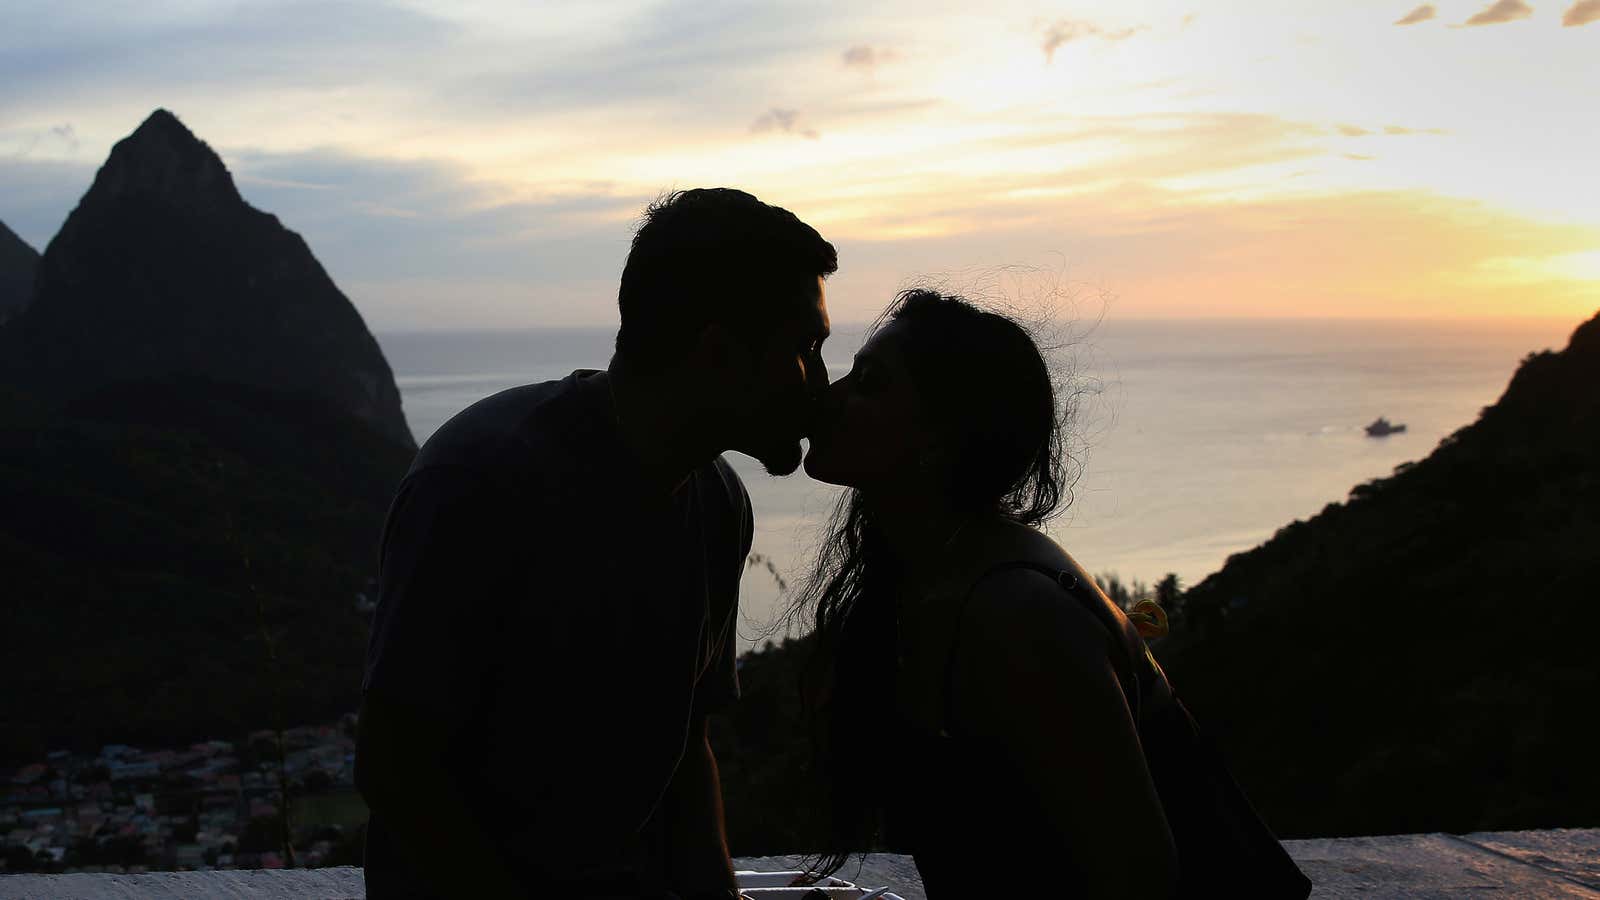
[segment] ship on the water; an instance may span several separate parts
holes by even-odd
[[[1405,432],[1407,427],[1405,424],[1393,424],[1386,418],[1381,416],[1364,428],[1368,437],[1385,437],[1392,434]]]

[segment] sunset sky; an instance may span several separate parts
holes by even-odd
[[[675,187],[734,185],[796,212],[840,247],[841,269],[830,288],[835,319],[867,319],[903,284],[925,276],[980,290],[1013,265],[1119,316],[1587,316],[1600,306],[1600,1],[1258,2],[723,3],[704,0],[544,2],[285,2],[0,0],[6,23],[0,42],[0,218],[41,251],[114,143],[163,105],[222,154],[246,198],[300,232],[375,328],[610,323],[631,221],[654,194]]]

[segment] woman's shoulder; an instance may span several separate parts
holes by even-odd
[[[1025,529],[1032,535],[1000,532],[984,544],[967,566],[970,581],[960,628],[963,638],[1013,657],[1053,656],[1061,653],[1093,663],[1104,658],[1112,636],[1091,611],[1063,586],[1057,572],[1085,581],[1090,577],[1069,554],[1047,536]]]
[[[1034,568],[1014,567],[983,576],[974,584],[967,603],[961,629],[965,640],[1023,661],[1064,655],[1090,662],[1105,657],[1110,635],[1104,625],[1055,578]]]
[[[1117,673],[1117,636],[1076,596],[1065,589],[1055,576],[1032,566],[1007,566],[983,575],[974,583],[958,634],[959,647],[952,683],[953,715],[969,732],[1002,739],[1021,739],[1049,726],[1038,716],[1041,710],[1070,710],[1093,717],[1096,710],[1109,712],[1123,702],[1122,682]],[[1038,561],[1049,571],[1068,571],[1083,577],[1077,568],[1048,557]]]

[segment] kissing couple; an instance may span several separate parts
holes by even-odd
[[[754,534],[750,498],[721,453],[744,452],[778,477],[797,471],[846,489],[801,598],[815,629],[804,701],[817,735],[816,796],[829,827],[811,848],[814,875],[836,871],[852,853],[886,849],[913,854],[928,898],[983,898],[1012,860],[1049,861],[1061,870],[1048,895],[1131,898],[1211,895],[1305,897],[1310,887],[1229,777],[1142,642],[1160,613],[1128,614],[1107,600],[1083,567],[1038,528],[1065,499],[1060,410],[1049,368],[1034,337],[1014,320],[961,298],[919,289],[900,294],[877,322],[846,376],[830,383],[820,352],[831,331],[824,284],[837,267],[836,248],[793,214],[735,189],[696,189],[669,194],[647,209],[621,272],[616,350],[606,369],[502,391],[457,414],[424,444],[394,498],[382,540],[379,595],[362,687],[355,781],[371,809],[365,859],[368,897],[738,898],[706,716],[737,702],[738,588]]]

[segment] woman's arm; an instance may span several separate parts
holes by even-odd
[[[1024,777],[1064,839],[1063,853],[1088,880],[1088,897],[1169,898],[1177,886],[1177,853],[1147,767],[1133,720],[1110,660],[1111,636],[1099,621],[1051,580],[1036,572],[1020,570],[988,576],[973,591],[956,652],[952,712],[957,724],[974,736],[995,741]]]

